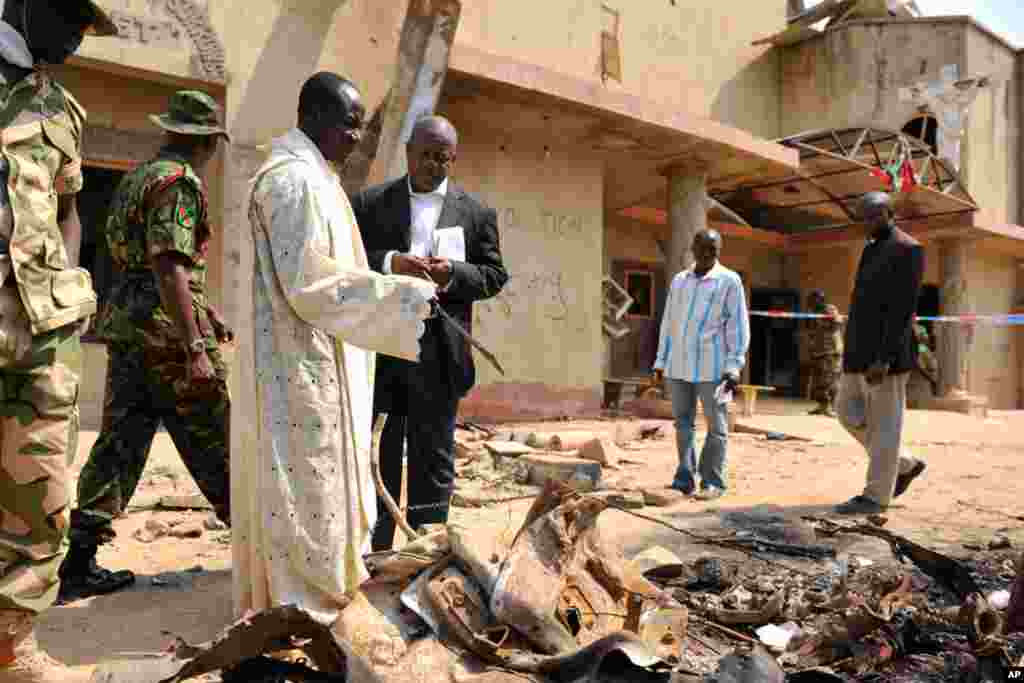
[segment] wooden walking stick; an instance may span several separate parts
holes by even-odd
[[[375,422],[372,433],[371,452],[371,470],[378,496],[383,500],[397,527],[405,533],[409,539],[415,539],[420,535],[413,530],[407,522],[399,507],[384,485],[380,470],[380,446],[382,434],[388,417],[388,413],[380,413]]]

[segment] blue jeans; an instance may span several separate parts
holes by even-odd
[[[672,400],[677,436],[677,445],[679,456],[679,464],[671,487],[690,493],[696,488],[695,473],[699,470],[695,452],[694,426],[698,396],[702,403],[708,431],[701,453],[699,467],[702,488],[715,487],[723,491],[726,489],[725,475],[728,428],[727,406],[718,404],[714,396],[718,382],[706,382],[694,383],[673,379],[665,379]]]

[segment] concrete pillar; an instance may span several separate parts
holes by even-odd
[[[691,248],[694,235],[707,227],[707,211],[706,190],[708,174],[706,168],[693,165],[685,166],[673,166],[665,170],[668,181],[668,223],[671,231],[666,258],[666,276],[670,282],[673,276],[693,263]]]
[[[966,332],[962,325],[943,323],[939,323],[936,327],[939,342],[938,346],[941,381],[943,396],[950,398],[964,398],[968,394]],[[968,313],[967,286],[967,245],[964,239],[951,239],[940,242],[940,254],[943,282],[940,294],[942,315],[957,315]]]

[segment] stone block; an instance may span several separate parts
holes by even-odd
[[[553,479],[580,491],[593,491],[600,485],[602,471],[602,467],[599,463],[586,459],[536,453],[521,455],[518,460],[529,467],[529,484],[541,486],[548,480]]]

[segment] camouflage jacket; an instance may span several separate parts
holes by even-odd
[[[842,355],[843,349],[842,324],[840,320],[827,317],[809,320],[810,357],[814,359],[829,356]],[[836,306],[828,303],[821,312],[827,316],[838,316],[839,312]]]
[[[47,74],[36,70],[15,84],[0,83],[0,149],[8,170],[7,187],[13,221],[9,244],[3,246],[9,251],[13,275],[33,333],[38,334],[53,330],[91,315],[96,311],[96,297],[88,271],[70,265],[58,221],[59,197],[78,193],[82,187],[81,142],[86,113],[70,94]]]
[[[138,167],[122,179],[110,207],[106,227],[106,239],[116,272],[110,293],[97,322],[96,333],[106,341],[155,347],[182,347],[184,341],[176,323],[162,305],[152,259],[164,253],[175,252],[187,258],[194,315],[200,331],[207,340],[207,348],[216,348],[216,341],[210,321],[206,290],[206,255],[211,236],[205,187],[186,160],[163,150],[156,158]]]

